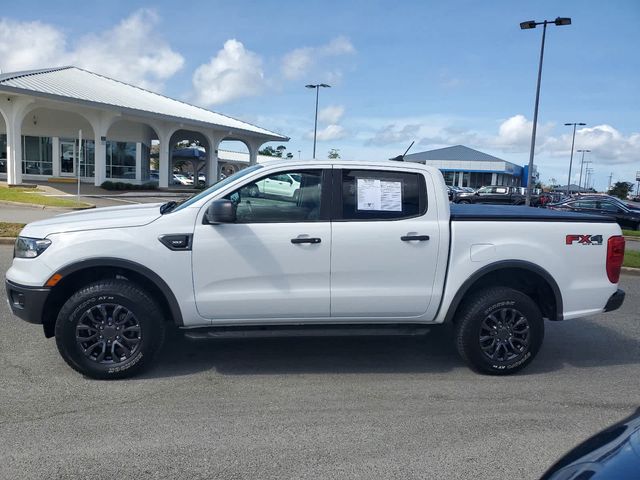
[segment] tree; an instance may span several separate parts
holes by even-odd
[[[286,153],[286,148],[283,144],[276,147],[268,146],[258,152],[261,155],[273,157],[284,158],[282,157],[289,158],[293,158],[293,153]]]
[[[615,196],[623,200],[625,200],[632,189],[633,188],[633,184],[629,182],[616,182],[610,189],[608,193],[613,196]]]
[[[328,158],[331,159],[340,159],[341,157],[339,153],[339,149],[332,148],[328,153]]]
[[[276,151],[273,147],[269,146],[267,146],[258,152],[260,155],[273,157],[277,156],[277,152]]]

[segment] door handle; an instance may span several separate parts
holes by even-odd
[[[291,239],[291,243],[294,244],[303,244],[307,243],[312,244],[316,244],[321,243],[321,239],[316,237],[308,237],[304,238],[295,238]]]
[[[431,238],[427,235],[404,235],[406,236],[401,236],[401,240],[404,241],[427,241]]]

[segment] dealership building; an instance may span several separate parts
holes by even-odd
[[[178,142],[191,141],[205,148],[205,172],[208,183],[214,183],[219,176],[224,159],[219,156],[220,142],[242,142],[248,151],[236,165],[257,163],[259,149],[266,142],[286,142],[288,137],[251,124],[72,66],[0,74],[0,178],[12,186],[27,181],[79,178],[83,181],[100,185],[106,180],[142,183],[149,181],[151,169],[151,144],[158,144],[158,181],[160,187],[168,187],[173,169],[173,153]],[[235,158],[228,158],[229,166],[233,165]]]
[[[513,163],[462,145],[454,146],[410,154],[404,156],[405,161],[415,162],[438,168],[442,172],[446,184],[453,186],[477,188],[488,185],[526,186],[527,180],[527,167],[522,167]]]

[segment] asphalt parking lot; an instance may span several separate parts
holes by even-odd
[[[221,340],[202,342],[174,341],[168,344],[159,365],[140,378],[115,382],[101,382],[85,379],[69,369],[57,353],[54,341],[45,339],[40,328],[12,317],[4,300],[0,301],[0,479],[83,479],[124,478],[325,479],[334,478],[535,479],[572,445],[640,407],[640,277],[622,276],[622,286],[627,292],[627,300],[619,311],[587,319],[548,324],[545,342],[537,360],[521,375],[503,378],[480,376],[469,371],[457,356],[446,328],[432,331],[427,337],[312,338]],[[0,246],[0,271],[5,272],[11,260],[11,246]]]

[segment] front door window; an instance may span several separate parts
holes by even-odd
[[[60,142],[60,171],[61,175],[66,176],[75,176],[76,154],[76,149],[75,142],[66,142],[62,141],[64,142]]]

